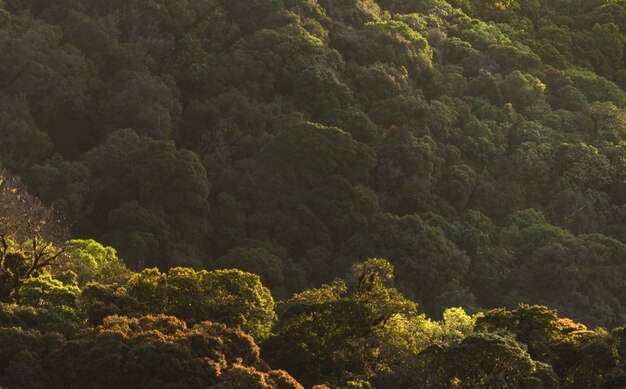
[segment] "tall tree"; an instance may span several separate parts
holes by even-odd
[[[65,241],[67,234],[67,230],[63,222],[53,209],[47,207],[34,197],[30,195],[18,176],[11,175],[4,171],[0,171],[0,299],[20,301],[20,290],[25,281],[36,275],[59,259],[62,253],[66,250]]]

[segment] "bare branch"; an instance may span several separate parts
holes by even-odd
[[[59,258],[64,249],[68,234],[68,230],[65,224],[52,208],[47,207],[37,199],[28,193],[26,188],[18,177],[0,170],[0,276],[8,276],[10,280],[13,299],[19,300],[19,290],[23,282],[39,270],[50,265]],[[6,260],[12,255],[13,260]]]

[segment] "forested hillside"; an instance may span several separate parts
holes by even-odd
[[[319,384],[348,388],[467,387],[625,387],[622,357],[626,351],[626,225],[626,0],[0,0],[0,302],[0,385],[10,388],[156,387],[289,388]]]

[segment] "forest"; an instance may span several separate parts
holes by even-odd
[[[626,388],[626,0],[0,0],[0,389],[133,388],[316,389],[475,388]]]

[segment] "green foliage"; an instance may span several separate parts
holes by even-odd
[[[3,163],[7,168],[16,169],[23,169],[35,163],[40,162],[48,155],[52,147],[50,136],[46,132],[39,130],[28,108],[28,102],[24,95],[18,97],[2,94],[0,97],[0,136],[2,139],[0,146],[3,157]]]
[[[545,85],[537,78],[516,70],[510,74],[504,79],[502,87],[503,96],[506,102],[512,103],[514,107],[522,109],[527,106],[537,103],[542,97],[545,90]]]
[[[218,270],[206,273],[202,281],[202,286],[206,291],[207,297],[210,302],[207,307],[207,315],[217,321],[239,327],[259,339],[265,338],[269,333],[275,319],[274,302],[269,290],[262,285],[258,276],[240,271],[231,269],[232,270]]]
[[[144,314],[149,310],[145,302],[140,302],[136,299],[128,294],[126,288],[116,288],[96,283],[88,283],[81,291],[81,295],[79,301],[79,309],[86,318],[89,323],[94,326],[100,325],[106,317],[116,315],[134,317]]]
[[[268,286],[270,289],[278,287],[285,283],[285,263],[281,258],[273,254],[268,250],[264,248],[252,248],[238,247],[230,250],[212,265],[214,268],[237,268],[241,270],[259,275],[263,284]]]
[[[121,257],[127,259],[135,268],[147,261],[159,261],[154,256],[158,253],[159,245],[167,243],[170,260],[182,260],[197,253],[196,248],[208,233],[208,226],[205,218],[208,212],[207,198],[210,188],[205,172],[196,155],[186,150],[177,150],[173,142],[153,140],[144,136],[137,135],[134,131],[126,129],[112,133],[105,144],[90,151],[84,158],[91,171],[94,186],[97,190],[96,203],[106,204],[110,211],[108,215],[109,232],[103,236],[102,241],[118,247]],[[136,191],[142,194],[135,198]]]
[[[261,339],[267,336],[275,318],[274,301],[268,289],[261,284],[259,276],[237,270],[195,271],[189,268],[176,267],[171,269],[166,273],[162,273],[155,269],[147,269],[132,276],[128,283],[128,295],[147,305],[148,312],[174,315],[191,324],[207,320],[225,323],[230,326],[237,327],[251,334],[256,338]]]
[[[149,77],[140,75],[136,78],[130,78],[119,87],[119,91],[111,96],[110,100],[104,104],[100,114],[100,118],[106,131],[128,128],[132,128],[137,134],[148,136],[155,139],[167,139],[171,137],[171,132],[177,126],[182,110],[180,103],[176,97],[177,93],[165,84]]]
[[[433,346],[419,355],[410,364],[411,368],[410,372],[405,372],[395,384],[389,387],[399,388],[409,386],[423,388],[434,386],[438,387],[451,386],[463,388],[484,387],[500,387],[504,388],[517,387],[557,388],[558,380],[549,365],[534,361],[530,357],[520,344],[510,339],[496,335],[477,334],[469,336],[459,343],[446,347]]]
[[[372,377],[382,366],[383,360],[379,360],[378,350],[386,344],[387,333],[384,329],[394,330],[386,326],[388,321],[398,317],[411,317],[416,312],[416,305],[403,297],[396,289],[385,286],[393,277],[393,268],[387,261],[380,259],[372,259],[354,266],[354,275],[357,279],[356,290],[349,291],[344,281],[336,280],[319,288],[296,294],[282,307],[275,333],[262,344],[264,352],[271,363],[289,370],[299,372],[298,378],[303,382],[309,384],[327,381],[334,383],[340,383],[343,377]],[[354,355],[354,350],[361,350],[358,354]]]
[[[117,257],[115,248],[105,246],[91,239],[89,240],[70,240],[68,243],[68,248],[63,254],[62,264],[54,269],[55,274],[60,274],[66,271],[73,271],[77,276],[78,285],[83,286],[90,282],[95,282],[105,284],[124,284],[131,275],[131,273],[125,266],[121,259]]]
[[[263,339],[268,356],[308,384],[360,387],[623,387],[624,365],[614,359],[623,334],[572,330],[549,310],[553,309],[592,328],[622,326],[626,317],[624,246],[626,239],[626,71],[624,67],[626,4],[623,0],[368,0],[62,1],[0,0],[0,167],[11,171],[0,175],[0,300],[18,304],[4,307],[3,340],[17,342],[0,363],[2,387],[119,387],[147,386],[298,387],[287,373],[268,371],[260,360],[223,364],[215,353],[206,360],[167,337],[167,329],[111,330],[107,316],[131,326],[145,314],[172,314],[191,326],[206,320],[222,322]],[[530,324],[559,328],[550,342],[534,331],[527,340],[514,325],[476,333],[472,313],[521,303],[542,304],[550,308],[521,309]],[[405,294],[432,316],[420,315]],[[393,290],[390,263],[398,270]],[[63,365],[65,355],[82,357]],[[387,258],[358,265],[364,258]],[[63,353],[51,357],[64,342]]]
[[[0,39],[0,48],[5,53],[0,64],[0,71],[2,75],[0,82],[4,95],[17,96],[24,94],[28,100],[28,108],[38,124],[53,128],[62,125],[64,121],[73,119],[71,114],[65,117],[57,111],[70,111],[84,109],[89,99],[88,91],[89,85],[92,81],[88,62],[75,47],[63,44],[63,32],[59,26],[51,25],[24,12],[19,15],[13,15],[3,24]],[[69,134],[56,133],[54,138]]]
[[[65,284],[59,280],[53,278],[48,274],[42,274],[37,277],[31,278],[25,281],[21,289],[21,303],[35,307],[60,306],[75,307],[77,298],[80,291],[77,286]]]
[[[18,177],[9,175],[0,170],[0,301],[19,302],[21,296],[20,292],[25,283],[47,272],[50,266],[58,264],[59,257],[65,249],[66,229],[63,222],[53,210],[45,206],[28,192]]]
[[[374,166],[376,161],[374,152],[367,146],[359,142],[354,141],[348,133],[336,128],[327,127],[312,123],[302,123],[283,132],[263,147],[260,157],[262,163],[271,169],[278,172],[289,180],[306,185],[321,184],[329,175],[339,175],[356,184],[365,182],[369,172]]]
[[[113,247],[129,269],[139,270],[145,266],[237,267],[260,274],[278,299],[345,274],[353,262],[369,256],[386,256],[399,268],[398,288],[421,301],[429,312],[441,311],[441,304],[500,305],[526,297],[520,285],[509,291],[507,284],[518,263],[542,247],[581,233],[597,233],[623,240],[623,82],[623,4],[611,1],[445,1],[411,2],[360,0],[342,2],[314,1],[172,2],[91,5],[80,0],[60,5],[15,1],[4,7],[0,39],[8,54],[1,61],[0,146],[2,165],[21,173],[31,192],[63,212],[72,223],[74,236],[91,237]],[[402,218],[428,212],[444,217],[446,243],[435,237],[413,248],[401,234],[388,233],[385,211]],[[100,269],[80,253],[65,266],[77,274],[81,287],[90,281],[122,284],[127,276],[122,269]],[[504,223],[510,213],[531,207],[547,216],[542,226],[511,228]],[[479,210],[497,226],[460,220],[470,210]],[[605,301],[595,318],[603,323],[618,306]]]
[[[577,88],[581,90],[581,91],[589,101],[612,101],[618,106],[623,107],[626,103],[626,93],[614,83],[586,69],[578,69],[574,68],[567,70],[566,74]]]
[[[0,338],[6,346],[0,356],[0,383],[11,386],[25,383],[32,387],[62,388],[74,386],[115,387],[135,387],[145,385],[181,388],[202,388],[211,385],[228,388],[242,387],[242,383],[251,388],[270,389],[287,388],[298,389],[303,388],[285,372],[265,369],[259,357],[259,349],[251,337],[238,330],[210,322],[204,322],[189,328],[181,321],[173,317],[163,316],[147,316],[136,319],[112,316],[104,321],[103,325],[85,332],[74,338],[66,341],[52,335],[43,335],[35,331],[27,332],[14,328],[0,329]],[[55,369],[45,369],[44,366],[55,366]],[[133,361],[130,365],[123,361]]]
[[[20,328],[24,330],[35,330],[44,333],[59,333],[68,337],[74,335],[84,328],[85,326],[78,313],[73,308],[66,306],[51,306],[37,307],[21,305],[16,305],[0,304],[0,328]]]
[[[65,340],[63,336],[57,333],[44,333],[34,330],[27,330],[16,327],[2,327],[0,330],[0,342],[4,345],[0,352],[0,384],[7,387],[16,386],[30,386],[36,388],[44,388],[46,383],[44,376],[45,370],[42,365],[42,358],[62,345]]]
[[[516,340],[528,346],[528,352],[534,359],[551,364],[565,387],[599,387],[603,376],[616,366],[618,359],[617,353],[607,336],[606,332],[600,331],[596,332],[590,331],[582,324],[575,323],[568,319],[561,319],[557,317],[556,312],[540,306],[520,305],[517,309],[510,311],[503,309],[492,310],[476,321],[478,330],[497,331],[506,331],[514,335]]]
[[[370,383],[366,381],[359,380],[357,381],[349,381],[343,386],[339,389],[373,389],[373,387]]]
[[[467,256],[445,237],[441,230],[428,225],[418,215],[399,217],[386,214],[379,217],[364,231],[356,234],[344,245],[344,253],[355,258],[376,257],[388,258],[390,262],[398,269],[397,284],[411,297],[420,299],[422,304],[429,309],[435,307],[430,305],[437,296],[444,291],[446,280],[451,280],[461,276],[465,271],[469,262]]]

